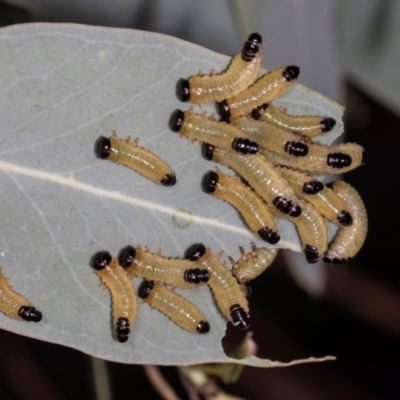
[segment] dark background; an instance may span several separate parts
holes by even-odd
[[[226,391],[250,399],[400,399],[400,353],[399,348],[400,326],[400,284],[397,228],[399,224],[399,193],[396,179],[400,144],[400,120],[355,85],[351,80],[346,80],[345,114],[346,141],[357,142],[369,151],[366,165],[346,175],[346,180],[357,189],[365,202],[369,219],[369,232],[364,246],[353,262],[345,266],[328,266],[327,289],[321,298],[311,298],[293,281],[284,263],[283,257],[279,257],[271,268],[252,284],[253,294],[250,300],[254,338],[260,348],[259,357],[283,361],[316,356],[335,355],[338,360],[319,364],[308,364],[285,368],[268,369],[246,368],[236,384],[224,387]],[[92,381],[91,358],[75,350],[0,331],[0,399],[95,399]],[[126,398],[155,399],[159,398],[148,381],[142,367],[107,362],[114,398]],[[28,12],[0,2],[0,26],[33,21]],[[179,382],[177,368],[161,367],[162,372],[184,400],[186,395]],[[228,349],[240,340],[237,333],[230,329],[224,343]]]

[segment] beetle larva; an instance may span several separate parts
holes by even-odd
[[[279,127],[261,121],[257,121],[246,117],[231,118],[231,124],[242,130],[250,139],[256,141],[261,148],[265,148],[275,153],[283,155],[290,155],[296,157],[305,157],[308,153],[308,144],[304,143],[300,135],[286,131]]]
[[[248,139],[245,134],[235,127],[224,122],[219,122],[205,117],[205,112],[201,115],[193,113],[191,109],[185,113],[177,108],[171,115],[169,122],[169,126],[172,131],[180,133],[180,136],[185,136],[189,138],[193,141],[206,142],[229,151],[234,150],[243,154],[253,154],[257,153],[259,149],[258,144]]]
[[[176,292],[157,282],[144,280],[140,285],[138,291],[139,298],[141,298],[152,307],[163,313],[174,322],[183,329],[192,333],[199,333],[204,334],[209,332],[210,326],[203,315],[198,308],[187,300],[176,293]]]
[[[277,254],[279,249],[275,248],[274,249],[263,247],[257,248],[254,242],[251,242],[252,249],[247,254],[242,247],[239,247],[241,254],[241,258],[236,261],[233,258],[229,257],[232,264],[232,273],[242,285],[256,278],[270,266],[274,260]]]
[[[260,149],[260,153],[275,165],[283,165],[298,169],[314,174],[334,174],[345,173],[354,169],[364,164],[367,156],[366,152],[361,145],[353,143],[344,143],[334,146],[326,146],[310,143],[308,145],[309,150],[307,155],[303,157],[294,157],[279,155],[265,149]]]
[[[214,295],[216,301],[221,311],[228,320],[241,329],[247,329],[250,324],[248,303],[244,293],[239,284],[227,268],[225,263],[219,260],[221,254],[213,255],[210,250],[201,243],[197,243],[190,246],[185,253],[185,258],[195,261],[210,272],[210,278],[208,283]]]
[[[329,117],[311,116],[298,116],[288,115],[286,111],[283,107],[276,107],[271,103],[266,103],[252,110],[251,117],[257,120],[268,122],[288,131],[300,133],[308,137],[314,137],[332,130],[336,123],[335,119]]]
[[[137,307],[136,295],[135,290],[125,270],[121,267],[116,259],[111,257],[110,253],[106,251],[101,251],[94,254],[90,260],[90,264],[105,286],[110,291],[112,298],[112,312],[117,340],[122,343],[128,340],[130,331],[136,319]]]
[[[352,186],[345,182],[341,181],[336,181],[331,184],[332,189],[345,203],[353,217],[353,224],[348,227],[341,227],[339,230],[337,235],[329,247],[328,251],[324,253],[323,261],[327,263],[338,264],[342,264],[347,262],[357,254],[361,248],[365,240],[368,228],[368,219],[365,206],[359,194]]]
[[[232,118],[249,113],[255,108],[263,104],[268,103],[285,93],[293,84],[296,80],[300,72],[299,66],[285,66],[265,74],[260,78],[251,86],[245,91],[228,99],[216,103],[217,109],[221,117],[227,121]]]
[[[244,178],[247,182],[266,203],[274,205],[279,210],[294,217],[300,216],[302,208],[298,205],[298,201],[289,185],[272,164],[262,156],[258,155],[242,155],[237,153],[225,151],[206,143],[202,145],[202,153],[205,158],[227,166],[231,168]]]
[[[37,322],[41,321],[42,317],[42,313],[34,307],[32,305],[29,301],[19,294],[14,291],[7,278],[4,277],[2,273],[2,268],[0,268],[0,311],[9,317],[14,319],[21,320]]]
[[[167,258],[162,256],[161,249],[155,254],[150,253],[150,251],[146,246],[143,251],[139,243],[136,248],[129,245],[125,247],[119,252],[118,259],[121,266],[127,270],[129,276],[133,277],[136,276],[148,280],[152,280],[165,283],[173,286],[179,288],[189,289],[197,287],[201,284],[208,282],[210,275],[207,269],[196,268],[196,264],[188,260],[182,259]]]
[[[328,239],[327,234],[327,230],[324,219],[318,211],[309,203],[303,200],[299,200],[299,203],[302,209],[302,213],[300,217],[294,218],[284,214],[275,209],[271,208],[273,215],[278,218],[284,218],[293,222],[296,226],[303,246],[303,250],[306,258],[309,263],[316,263],[319,259],[323,255],[327,248],[327,243]]]
[[[321,182],[303,172],[297,171],[283,167],[277,167],[277,168],[288,182],[291,187],[298,198],[303,198],[309,202],[326,218],[332,222],[344,226],[350,226],[353,222],[352,217],[348,210],[346,210],[346,206],[344,202],[335,192],[328,188]]]
[[[252,33],[244,44],[241,52],[234,56],[227,70],[217,75],[210,73],[210,75],[200,75],[189,78],[188,80],[182,79],[178,81],[176,89],[177,97],[184,102],[189,101],[195,104],[200,105],[224,100],[225,98],[229,98],[243,91],[257,79],[261,68],[263,56],[262,53],[262,39],[259,33]]]
[[[96,140],[94,150],[97,157],[101,159],[108,159],[118,164],[121,164],[130,168],[156,183],[166,186],[173,186],[176,182],[176,176],[172,169],[161,159],[156,155],[148,150],[138,146],[138,138],[131,142],[129,137],[125,140],[118,139],[114,130],[112,137],[108,138],[101,136]]]
[[[215,172],[209,171],[203,176],[202,183],[202,187],[205,192],[211,194],[216,197],[229,203],[240,212],[252,231],[266,241],[272,244],[276,244],[281,238],[277,232],[275,223],[271,214],[267,206],[259,196],[236,178],[223,174],[217,167]]]

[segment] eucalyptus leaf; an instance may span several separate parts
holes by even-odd
[[[126,363],[184,365],[211,362],[233,362],[257,366],[284,365],[254,357],[238,360],[227,357],[222,350],[221,339],[225,334],[226,321],[216,308],[208,287],[192,290],[178,291],[199,307],[210,322],[211,332],[205,335],[189,334],[146,304],[139,304],[137,318],[128,342],[122,345],[113,338],[109,292],[99,287],[99,280],[89,267],[89,259],[97,251],[106,249],[115,256],[125,244],[145,244],[154,252],[161,248],[165,256],[182,257],[185,249],[194,242],[202,242],[214,252],[225,251],[223,259],[239,257],[238,245],[248,248],[251,240],[261,247],[266,245],[250,232],[234,208],[200,191],[201,176],[215,164],[201,158],[199,145],[168,130],[168,118],[175,108],[187,109],[188,105],[178,101],[175,95],[175,84],[179,78],[191,76],[199,71],[220,70],[226,67],[229,58],[174,38],[145,32],[64,24],[27,24],[0,29],[0,185],[2,197],[1,208],[0,263],[14,288],[43,312],[43,320],[36,324],[13,320],[0,314],[0,328],[24,335],[75,348],[100,358]],[[172,188],[154,184],[128,168],[95,158],[93,147],[98,135],[109,136],[114,129],[120,138],[139,137],[139,144],[159,155],[175,170],[178,181]],[[275,103],[283,105],[295,114],[321,114],[341,120],[342,108],[323,96],[297,85]],[[299,251],[299,238],[290,222],[280,221],[278,225],[282,239],[278,246]],[[321,142],[329,143],[340,134],[342,126],[339,122],[333,131],[321,137]],[[205,110],[214,111],[209,105]]]

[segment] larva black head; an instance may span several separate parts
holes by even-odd
[[[94,254],[91,259],[90,262],[91,267],[97,270],[101,270],[105,268],[105,267],[111,263],[112,258],[111,254],[107,251],[101,251]]]
[[[267,227],[263,227],[257,232],[260,237],[264,240],[271,244],[275,244],[279,242],[280,238],[279,234],[276,232]]]
[[[117,319],[117,323],[115,329],[117,340],[122,343],[126,342],[128,340],[130,331],[129,320],[126,318],[121,317]]]
[[[152,291],[154,287],[154,281],[150,281],[144,280],[143,281],[139,286],[138,291],[138,296],[143,299],[147,298],[150,294]]]
[[[284,213],[294,217],[297,217],[301,215],[301,207],[290,200],[288,200],[280,196],[278,196],[273,200],[272,204],[279,210]]]
[[[329,153],[327,156],[326,162],[328,166],[339,169],[350,166],[352,162],[352,159],[350,155],[343,153],[337,152],[339,153]]]
[[[268,106],[268,103],[265,103],[260,106],[252,110],[251,115],[252,118],[256,120],[259,120],[264,113]]]
[[[106,159],[109,157],[111,149],[111,141],[110,139],[103,136],[99,136],[95,143],[94,150],[96,157],[97,157],[101,159]]]
[[[337,219],[340,224],[347,227],[352,225],[353,221],[353,219],[350,213],[345,210],[343,210],[337,215]]]
[[[206,251],[204,244],[200,243],[195,243],[187,248],[184,255],[185,259],[188,259],[192,261],[196,261],[204,255]]]
[[[253,142],[246,138],[236,138],[232,141],[231,145],[232,149],[242,154],[254,154],[258,153],[259,149],[258,143],[254,142]]]
[[[193,268],[195,269],[189,269],[184,272],[184,280],[189,283],[193,284],[197,284],[204,283],[208,282],[210,275],[209,271],[206,269]]]
[[[184,79],[179,79],[176,85],[176,95],[179,100],[183,102],[188,102],[190,99],[190,84],[188,80]]]
[[[259,33],[254,33],[250,35],[249,36],[243,47],[241,52],[241,56],[242,60],[246,62],[250,62],[256,55],[259,51],[260,50],[260,46],[258,46],[262,43],[262,39]]]
[[[197,332],[203,334],[208,333],[210,329],[210,326],[208,322],[206,321],[202,321],[197,325],[196,330]]]
[[[216,105],[217,111],[219,114],[223,119],[224,120],[228,122],[231,116],[230,108],[228,103],[227,100],[224,100],[220,102],[216,102]]]
[[[18,315],[24,320],[29,321],[38,322],[42,320],[42,313],[34,307],[32,306],[21,306],[18,312]]]
[[[322,182],[318,181],[310,181],[303,184],[303,192],[306,194],[315,194],[319,192],[324,189],[324,185]]]
[[[209,172],[205,173],[202,179],[201,186],[204,192],[210,194],[214,193],[217,184],[219,179],[219,177],[217,173],[213,171],[207,171]]]
[[[210,144],[207,143],[203,143],[201,147],[201,151],[203,158],[207,159],[208,160],[212,160],[213,158],[214,146]]]
[[[325,253],[323,257],[323,261],[326,263],[330,264],[337,265],[345,264],[350,258],[348,259],[342,258],[342,259],[334,257],[333,259],[328,253]]]
[[[123,248],[120,251],[118,255],[118,261],[119,265],[126,269],[130,267],[136,255],[136,251],[134,247],[130,245],[128,245]]]
[[[305,245],[304,251],[306,259],[309,263],[315,263],[318,261],[319,257],[318,251],[316,247],[314,246],[309,245]]]
[[[171,186],[175,185],[176,181],[177,181],[176,176],[175,174],[167,174],[162,178],[160,183],[165,186]]]
[[[234,304],[234,305],[230,307],[230,311],[233,325],[238,327],[241,329],[245,329],[249,328],[250,324],[250,320],[247,314],[242,307],[241,308],[239,304]]]
[[[184,121],[185,114],[184,113],[184,112],[178,109],[176,109],[171,115],[169,121],[169,127],[171,131],[175,132],[179,132]]]
[[[307,145],[303,143],[299,142],[289,141],[285,143],[284,150],[286,152],[290,155],[292,155],[296,157],[302,157],[307,155],[309,150]]]
[[[300,68],[297,66],[287,66],[283,72],[282,74],[285,79],[285,80],[289,82],[298,78],[300,72]]]
[[[322,120],[321,120],[320,124],[321,128],[321,131],[324,133],[331,131],[336,124],[336,123],[335,119],[331,118],[326,118]]]
[[[367,160],[367,152],[364,150],[362,153],[362,158],[361,165],[364,165]]]

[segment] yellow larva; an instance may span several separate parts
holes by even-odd
[[[188,79],[182,79],[178,81],[176,89],[177,97],[184,102],[189,101],[195,104],[200,105],[220,101],[233,96],[243,91],[257,79],[261,68],[263,56],[262,53],[262,39],[259,33],[254,33],[249,36],[240,53],[233,57],[227,70],[216,75],[211,72],[209,76],[203,75],[194,76]]]
[[[366,160],[367,155],[363,147],[354,143],[344,143],[334,146],[327,146],[310,143],[308,145],[308,154],[303,157],[294,157],[279,155],[265,149],[260,149],[260,153],[275,165],[284,165],[307,172],[314,174],[334,174],[345,173],[354,169],[364,164]]]
[[[243,155],[232,152],[228,152],[208,144],[203,144],[202,149],[202,153],[205,158],[227,166],[231,168],[244,178],[247,182],[266,203],[271,204],[281,211],[294,217],[300,216],[302,210],[298,204],[298,200],[287,182],[270,162],[260,155]]]
[[[199,333],[204,334],[209,332],[210,326],[203,315],[198,308],[187,300],[176,293],[176,292],[157,282],[144,280],[140,285],[138,291],[139,298],[141,298],[152,307],[163,313],[184,330],[193,333]]]
[[[106,251],[102,251],[94,254],[90,263],[95,272],[100,278],[105,287],[110,291],[112,298],[112,312],[116,336],[118,341],[123,343],[128,340],[130,331],[136,319],[137,307],[137,303],[135,290],[125,270],[121,267],[116,259],[111,257],[110,253]]]
[[[146,279],[145,280],[162,282],[178,288],[191,289],[205,283],[209,280],[210,275],[207,269],[198,269],[196,264],[188,260],[163,257],[160,249],[156,254],[150,253],[150,250],[145,246],[144,251],[138,243],[136,249],[129,245],[125,247],[119,252],[118,259],[121,266],[127,270],[129,276],[134,277],[134,276]]]
[[[271,210],[275,217],[288,219],[296,225],[303,246],[303,250],[306,258],[309,263],[316,263],[319,259],[323,255],[327,248],[327,230],[324,219],[318,211],[309,203],[303,200],[299,200],[299,203],[302,209],[301,217],[293,218],[278,211],[272,208]]]
[[[303,172],[293,170],[286,167],[278,167],[277,168],[288,182],[291,187],[298,198],[303,198],[309,202],[326,218],[332,222],[344,226],[350,226],[352,223],[352,216],[346,208],[344,201],[335,193],[321,182]]]
[[[161,159],[156,155],[148,150],[138,146],[138,138],[131,142],[129,137],[125,140],[118,139],[114,130],[112,137],[108,138],[101,136],[96,140],[94,150],[97,157],[101,159],[108,159],[118,164],[121,164],[130,168],[156,183],[166,186],[173,186],[176,182],[176,176],[173,170]]]
[[[249,140],[243,132],[231,125],[224,122],[220,122],[207,118],[205,114],[199,115],[192,112],[192,109],[186,112],[176,109],[171,115],[169,122],[170,129],[175,132],[179,132],[180,136],[184,136],[189,138],[193,141],[205,142],[229,151],[234,150],[243,154],[254,154],[258,152],[259,148],[257,143]]]
[[[259,196],[252,190],[235,177],[231,177],[222,173],[217,167],[215,172],[209,171],[203,176],[202,183],[202,187],[205,192],[211,194],[216,197],[229,203],[240,212],[252,231],[266,241],[272,244],[276,244],[281,238],[277,232],[275,223],[271,214],[267,206]]]
[[[34,307],[32,305],[29,301],[19,294],[15,292],[10,284],[9,285],[8,279],[3,276],[2,272],[2,268],[0,268],[0,311],[9,317],[14,319],[30,321],[37,322],[41,321],[42,317],[42,313]]]
[[[190,259],[205,268],[210,272],[210,278],[208,283],[214,295],[216,301],[221,311],[228,320],[241,329],[247,329],[250,324],[248,303],[244,293],[239,284],[233,276],[231,272],[227,270],[226,264],[219,260],[221,253],[217,255],[213,255],[210,250],[201,243],[197,243],[190,246],[185,253],[185,258]]]
[[[223,119],[228,120],[235,117],[249,113],[255,108],[263,104],[268,103],[285,93],[293,84],[296,80],[300,72],[299,66],[285,66],[265,74],[252,85],[246,91],[217,103],[217,108],[219,113]]]
[[[328,251],[324,254],[323,261],[327,263],[338,264],[346,263],[350,259],[354,257],[360,250],[365,240],[368,228],[368,219],[365,206],[359,194],[352,186],[345,182],[341,181],[336,181],[331,184],[333,190],[345,203],[353,217],[353,224],[348,227],[341,227],[339,230],[337,235],[329,247]]]
[[[283,155],[290,155],[296,157],[305,157],[308,153],[308,144],[304,142],[304,136],[290,132],[262,121],[258,121],[245,117],[231,118],[231,124],[242,130],[250,139],[256,141],[261,148],[269,149],[272,152]]]
[[[266,103],[251,111],[251,117],[255,119],[273,124],[288,131],[300,133],[309,137],[314,137],[332,130],[336,123],[335,119],[329,117],[311,116],[298,116],[288,115],[286,109],[282,107],[276,107],[271,103]]]
[[[247,254],[242,247],[239,247],[241,254],[241,258],[236,261],[233,258],[229,257],[232,264],[232,273],[242,285],[254,279],[264,272],[273,262],[277,254],[279,249],[275,248],[274,249],[263,247],[257,248],[254,242],[250,242],[252,248]]]

